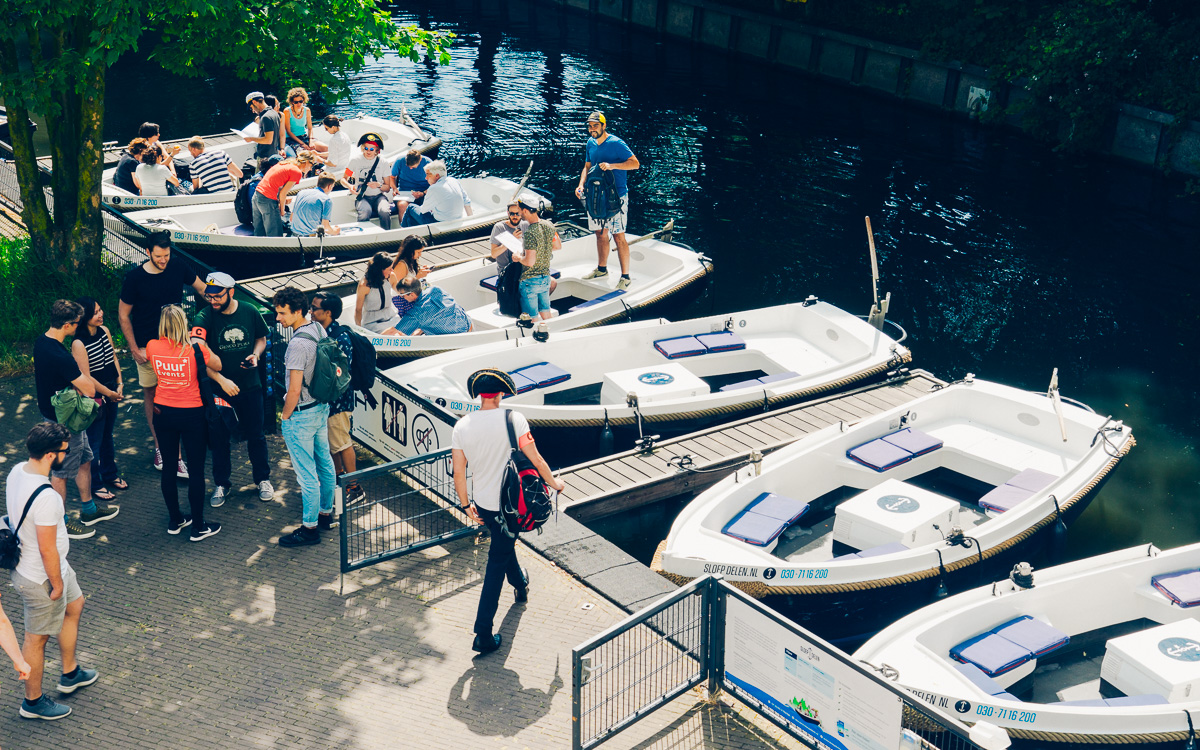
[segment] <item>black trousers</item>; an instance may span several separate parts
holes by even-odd
[[[180,524],[183,519],[178,500],[177,471],[180,443],[186,450],[186,463],[189,476],[188,485],[188,496],[194,529],[204,523],[205,487],[204,471],[207,450],[208,432],[204,407],[184,408],[156,405],[154,424],[163,460],[161,487],[163,496],[172,524]]]
[[[237,396],[231,397],[221,392],[217,394],[232,406],[247,442],[247,450],[252,468],[253,482],[257,484],[270,478],[270,466],[264,429],[264,403],[261,387],[241,391]],[[221,427],[210,431],[210,447],[212,451],[212,468],[215,485],[226,487],[231,486],[231,437],[223,422]]]
[[[495,616],[503,583],[506,578],[513,587],[518,589],[525,588],[528,583],[528,579],[517,560],[515,552],[515,538],[510,538],[502,528],[498,519],[498,512],[477,508],[491,536],[488,556],[474,630],[477,635],[486,636],[491,635]]]

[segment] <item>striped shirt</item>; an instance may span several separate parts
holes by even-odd
[[[113,347],[108,335],[103,327],[98,327],[95,336],[89,336],[85,326],[80,325],[76,337],[85,347],[90,375],[102,384],[109,388],[115,388],[119,376]]]
[[[224,151],[214,150],[204,152],[191,163],[190,172],[194,181],[199,178],[203,187],[210,193],[223,192],[232,192],[235,188],[227,167],[232,162]]]
[[[438,335],[468,332],[471,328],[471,321],[463,307],[455,302],[453,297],[438,287],[434,286],[423,292],[411,308],[404,316],[396,328],[404,334],[412,335],[418,328],[428,335]]]

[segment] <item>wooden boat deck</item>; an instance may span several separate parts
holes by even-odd
[[[104,148],[104,169],[115,167],[120,160],[121,153],[128,144],[128,141]],[[241,137],[231,132],[221,133],[201,136],[208,147],[235,141],[242,141]],[[166,140],[160,139],[159,143],[165,147],[177,144],[181,149],[181,153],[186,151],[187,142],[191,139],[191,135],[180,139]],[[47,170],[52,169],[52,160],[49,155],[38,159],[39,164]]]
[[[754,449],[766,454],[825,427],[843,421],[849,424],[904,404],[931,392],[945,383],[924,370],[914,370],[897,378],[751,417],[662,442],[648,455],[631,450],[565,469],[560,473],[568,488],[559,497],[560,509],[585,522],[671,497],[703,491],[745,463]],[[706,473],[681,470],[670,460],[690,456],[692,468]],[[646,431],[653,433],[653,424]]]

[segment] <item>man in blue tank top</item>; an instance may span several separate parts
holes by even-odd
[[[620,212],[607,219],[598,219],[589,215],[589,229],[595,233],[597,242],[598,264],[596,269],[583,278],[589,279],[606,277],[608,273],[606,265],[610,251],[609,240],[610,231],[616,244],[621,271],[621,277],[616,285],[618,290],[628,289],[631,283],[629,274],[630,252],[625,236],[629,203],[626,172],[640,168],[640,162],[623,140],[607,132],[605,115],[598,111],[593,111],[587,121],[589,137],[585,147],[585,162],[575,195],[581,199],[584,195],[584,187],[589,171],[595,166],[604,171],[612,171],[617,192],[621,198],[622,206]]]

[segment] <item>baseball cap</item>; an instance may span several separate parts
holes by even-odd
[[[478,397],[482,394],[489,394],[506,393],[514,396],[517,388],[508,373],[495,368],[485,368],[474,373],[469,377],[467,382],[468,390],[472,398]]]
[[[234,288],[236,283],[234,279],[228,274],[221,272],[211,272],[205,279],[206,283],[205,294],[216,294],[226,289]]]
[[[540,201],[536,204],[524,196],[517,199],[518,205],[523,209],[535,212],[540,213],[542,209],[542,202]]]
[[[594,111],[587,117],[587,122],[598,122],[601,124],[606,124],[606,119],[603,113],[599,111]]]
[[[260,91],[253,91],[246,95],[245,101],[247,104],[256,99],[264,99],[265,95]]]

